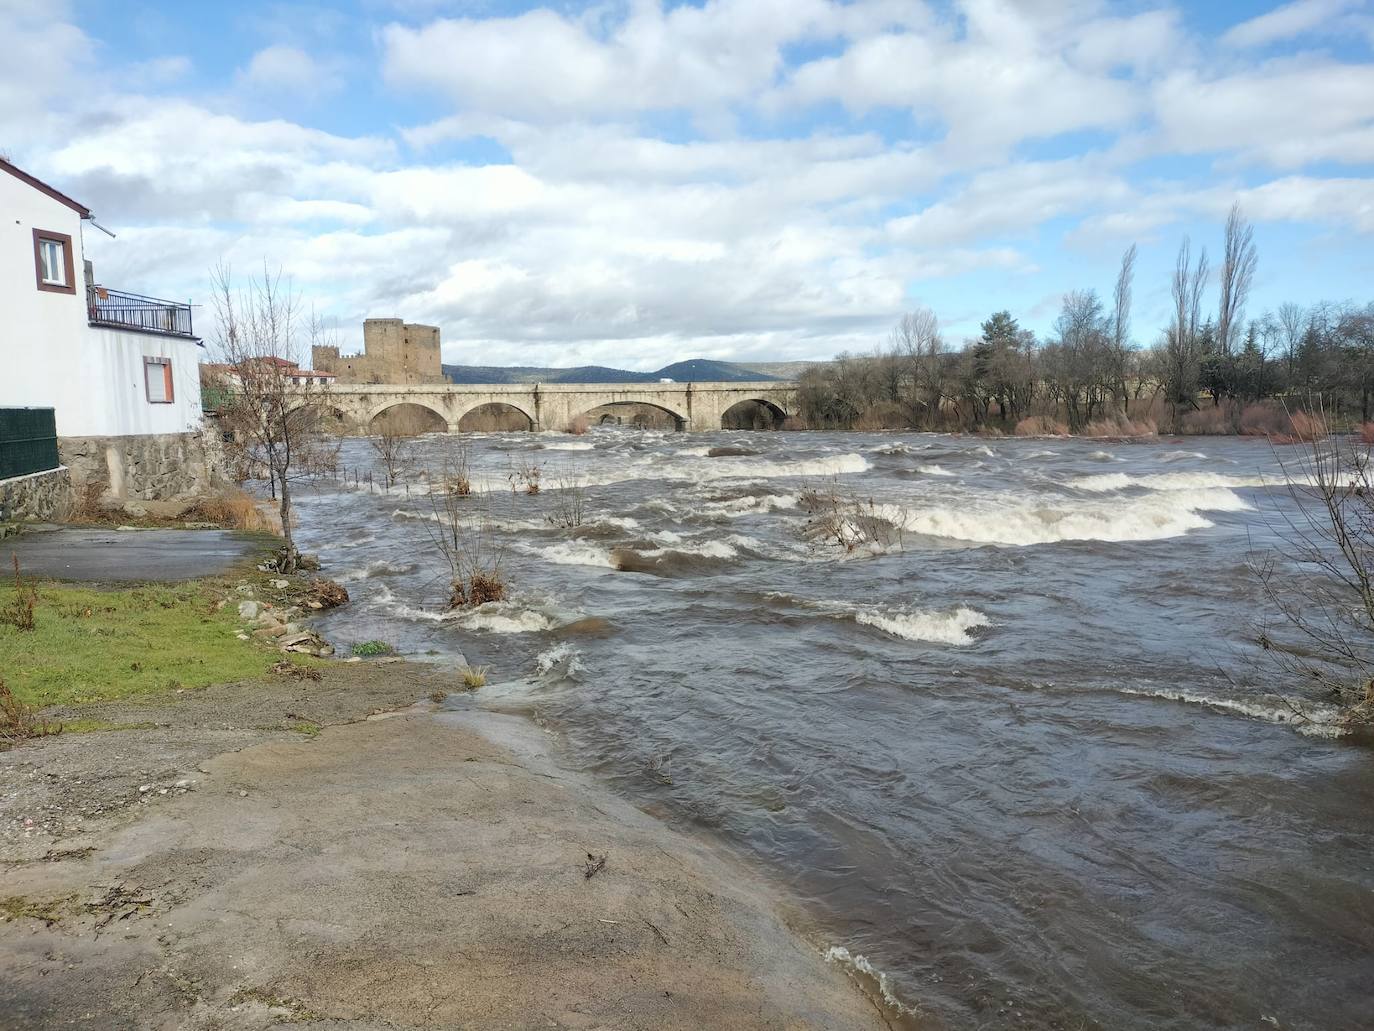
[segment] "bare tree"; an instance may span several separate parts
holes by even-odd
[[[1224,251],[1220,274],[1220,303],[1217,327],[1217,344],[1222,354],[1230,355],[1232,351],[1232,334],[1243,322],[1242,314],[1252,283],[1257,263],[1257,252],[1253,239],[1253,227],[1244,217],[1237,202],[1230,210],[1225,228]]]
[[[1112,389],[1123,409],[1128,411],[1129,405],[1128,375],[1131,370],[1130,351],[1130,329],[1133,280],[1137,249],[1134,242],[1123,255],[1113,295],[1114,307],[1112,322]]]
[[[929,308],[921,307],[904,314],[892,332],[891,351],[904,354],[911,384],[911,401],[925,409],[927,421],[932,422],[937,418],[944,393],[945,370],[945,345],[940,333],[938,317]]]
[[[1293,462],[1282,463],[1296,514],[1281,513],[1270,521],[1282,543],[1276,551],[1256,556],[1251,561],[1267,596],[1280,618],[1281,630],[1262,627],[1258,641],[1276,671],[1311,684],[1343,708],[1346,722],[1374,723],[1374,470],[1369,447],[1355,438],[1325,437],[1319,431]],[[1315,425],[1325,426],[1325,412],[1317,405]]]
[[[398,431],[392,423],[386,423],[370,441],[371,447],[382,465],[385,475],[387,489],[397,482],[399,473],[409,458],[412,441],[408,436]]]
[[[1287,374],[1291,381],[1307,324],[1307,316],[1300,305],[1290,302],[1280,305],[1277,314],[1277,322],[1281,336],[1281,345],[1283,349]]]
[[[1181,406],[1196,407],[1196,397],[1199,387],[1201,356],[1200,332],[1201,324],[1201,301],[1208,271],[1208,263],[1205,247],[1201,250],[1195,263],[1191,260],[1190,243],[1186,236],[1181,244],[1171,284],[1174,311],[1172,323],[1166,332],[1164,356],[1164,382],[1174,430],[1179,430]]]
[[[294,384],[291,371],[298,368],[299,301],[279,270],[275,273],[265,268],[261,276],[252,278],[240,289],[234,285],[229,267],[221,263],[212,271],[213,303],[217,320],[215,343],[225,367],[228,398],[219,411],[222,424],[230,431],[249,468],[263,469],[277,498],[284,543],[278,566],[285,572],[295,571],[299,558],[293,537],[292,479],[295,475],[318,465],[320,454],[328,448],[321,438],[317,392],[311,386]]]

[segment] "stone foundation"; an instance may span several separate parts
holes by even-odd
[[[58,442],[61,459],[70,471],[72,488],[79,499],[94,501],[177,501],[202,497],[226,485],[221,449],[200,433],[184,433],[81,438],[63,437]]]
[[[74,499],[73,485],[68,469],[61,466],[57,469],[0,481],[0,521],[13,520],[62,521],[72,510]]]

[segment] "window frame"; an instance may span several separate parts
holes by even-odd
[[[71,235],[35,228],[33,232],[35,271],[38,291],[71,294],[76,294],[74,258]],[[43,271],[42,246],[45,241],[60,244],[63,252],[63,270],[66,281],[64,285],[45,281]]]
[[[174,383],[171,358],[160,356],[144,356],[143,361],[143,371],[145,391],[145,398],[149,404],[175,404]],[[148,376],[150,368],[155,366],[161,367],[163,371],[163,379],[165,398],[161,400],[152,399]]]

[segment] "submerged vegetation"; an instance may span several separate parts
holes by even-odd
[[[1270,525],[1282,543],[1277,549],[1252,557],[1252,565],[1277,618],[1277,625],[1262,624],[1257,638],[1274,675],[1310,684],[1339,708],[1347,724],[1374,724],[1374,456],[1367,441],[1335,436],[1326,439],[1316,438],[1283,465],[1296,514],[1272,516]]]
[[[431,492],[429,496],[432,518],[424,524],[444,569],[448,586],[447,607],[451,609],[480,605],[505,599],[506,585],[502,570],[505,547],[498,540],[486,511],[484,499],[471,498],[469,494],[445,487]]]

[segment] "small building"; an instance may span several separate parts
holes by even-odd
[[[448,382],[442,371],[440,332],[438,327],[405,323],[400,318],[377,318],[364,320],[364,354],[341,356],[339,347],[318,345],[312,348],[311,362],[315,368],[336,376],[339,383],[354,384],[442,384]]]
[[[52,409],[61,460],[76,485],[98,481],[107,497],[160,500],[199,493],[210,475],[200,437],[202,418],[198,367],[204,346],[193,330],[191,304],[114,289],[100,282],[85,257],[83,235],[94,220],[87,206],[0,158],[0,374],[0,409]]]
[[[283,374],[294,386],[326,386],[333,383],[336,378],[333,373],[299,368],[298,363],[281,357],[272,356],[259,359],[249,360],[269,362],[283,370]],[[202,391],[213,389],[220,384],[233,384],[237,378],[234,365],[215,363],[207,363],[201,365],[201,377]]]

